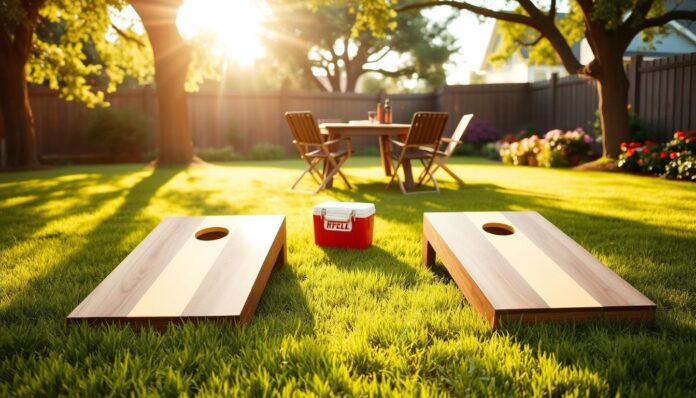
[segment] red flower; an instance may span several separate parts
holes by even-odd
[[[639,158],[637,162],[639,166],[642,166],[644,164],[644,160],[641,158],[640,160]]]
[[[626,150],[627,147],[627,143],[626,142],[622,142],[620,145],[620,147],[622,150]]]
[[[680,155],[676,152],[671,152],[670,155],[670,159],[674,160],[675,159]]]
[[[629,144],[629,148],[637,148],[641,146],[642,145],[638,142],[632,142],[630,143]]]
[[[626,155],[629,157],[633,156],[635,152],[635,150],[633,149],[629,149],[626,151]]]
[[[644,143],[644,144],[646,147],[649,146],[655,146],[656,144],[656,143],[650,140],[646,140]]]
[[[676,139],[683,140],[685,137],[685,132],[680,130],[676,132],[675,131],[674,138]]]
[[[650,148],[647,145],[647,143],[643,148],[643,152],[647,154],[648,153],[650,152]]]
[[[664,151],[660,153],[660,159],[664,159],[668,156],[666,152],[664,152]]]

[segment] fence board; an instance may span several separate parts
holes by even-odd
[[[395,122],[409,122],[415,111],[445,111],[451,113],[446,134],[450,134],[463,114],[474,113],[476,122],[491,123],[501,134],[515,133],[522,128],[531,128],[540,134],[553,128],[570,129],[577,127],[591,128],[598,104],[595,82],[575,77],[565,77],[544,82],[447,86],[433,93],[388,95],[392,103]],[[188,94],[189,119],[194,145],[198,147],[219,147],[230,144],[230,131],[235,130],[239,133],[233,145],[241,150],[247,150],[256,143],[267,142],[292,148],[290,134],[283,113],[292,110],[312,110],[318,119],[367,119],[367,111],[375,109],[376,103],[385,97],[385,93],[363,94],[275,91],[218,91],[212,90]],[[632,96],[639,116],[648,126],[652,139],[663,141],[670,138],[675,129],[696,129],[696,53],[645,61],[632,61],[636,72],[628,74],[640,82]],[[62,101],[56,93],[44,88],[30,88],[30,97],[41,154],[79,154],[99,151],[99,147],[83,138],[83,133],[94,111],[79,103]],[[157,105],[155,89],[149,87],[134,89],[125,89],[106,96],[114,108],[130,107],[149,116],[154,131],[157,127]],[[355,140],[358,148],[375,144],[369,140]]]

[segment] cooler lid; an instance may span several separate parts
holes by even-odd
[[[373,203],[355,202],[347,202],[327,201],[314,206],[313,213],[315,215],[321,215],[324,210],[325,214],[334,217],[344,217],[346,218],[350,216],[352,212],[355,212],[355,217],[364,218],[371,216],[375,214],[375,207]]]

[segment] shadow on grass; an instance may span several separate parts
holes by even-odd
[[[97,184],[111,182],[121,177],[102,175],[36,189],[19,189],[18,194],[31,194],[44,199],[32,201],[31,206],[19,212],[18,217],[31,219],[33,225],[20,235],[14,234],[14,240],[22,240],[49,221],[80,212],[93,212],[107,200],[123,196],[123,203],[89,232],[84,245],[77,248],[66,248],[69,252],[64,258],[41,275],[30,280],[25,285],[0,312],[1,323],[8,324],[26,321],[50,320],[60,321],[109,273],[116,267],[134,246],[130,243],[134,234],[143,237],[152,230],[160,220],[148,215],[145,211],[158,191],[170,181],[185,171],[183,167],[159,167],[131,186],[103,193],[88,195],[84,203],[63,213],[39,219],[33,215],[34,207]],[[276,319],[275,325],[284,326],[273,330],[286,334],[298,332],[297,321],[300,321],[302,334],[311,333],[312,318],[292,267],[288,266],[273,271],[267,288],[274,293],[268,297],[263,296],[256,314],[267,314],[272,319]],[[245,209],[225,202],[209,203],[210,192],[197,190],[185,191],[166,191],[166,199],[187,210],[187,215],[208,214],[230,214],[245,213]],[[60,195],[49,194],[58,191]]]

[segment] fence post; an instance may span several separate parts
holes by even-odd
[[[4,137],[0,139],[0,168],[4,168],[6,165],[6,142]]]
[[[634,112],[638,113],[639,111],[640,76],[639,75],[642,62],[642,55],[633,55],[630,59],[630,63],[628,69],[629,90],[628,97],[628,101],[632,108]]]
[[[549,129],[553,129],[557,128],[556,123],[556,109],[557,93],[558,73],[555,72],[551,74],[551,78],[549,82],[550,102],[550,110],[548,116]]]

